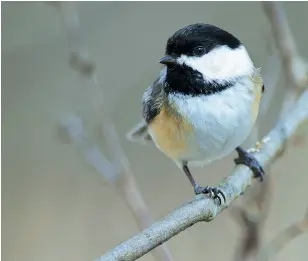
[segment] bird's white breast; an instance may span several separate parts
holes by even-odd
[[[186,160],[189,162],[199,164],[206,164],[212,161],[220,158],[232,152],[236,147],[241,145],[249,135],[254,123],[254,119],[252,119],[252,106],[255,95],[255,91],[251,79],[247,78],[238,83],[234,86],[216,94],[195,96],[186,96],[182,94],[169,94],[168,99],[175,105],[182,116],[193,125],[193,131],[191,135],[187,137],[188,150],[177,160]]]

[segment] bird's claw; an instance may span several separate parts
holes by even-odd
[[[194,188],[195,193],[196,195],[201,194],[208,194],[210,198],[213,198],[214,200],[218,199],[220,204],[222,203],[221,199],[219,195],[220,194],[222,198],[226,201],[226,198],[223,192],[219,188],[215,187],[206,186],[202,187],[203,186],[196,185]]]
[[[250,168],[253,173],[255,178],[259,178],[261,182],[263,181],[263,177],[265,173],[262,167],[254,156],[250,153],[239,147],[236,150],[238,154],[238,158],[235,158],[234,161],[236,165],[243,164],[241,165],[245,165]]]

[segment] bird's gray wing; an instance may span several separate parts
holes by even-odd
[[[127,139],[133,142],[139,142],[143,143],[147,142],[152,141],[152,139],[148,132],[148,125],[159,113],[165,99],[165,93],[163,89],[163,86],[166,73],[166,67],[161,72],[158,78],[154,81],[152,85],[147,88],[142,97],[142,121],[132,128],[126,135]]]

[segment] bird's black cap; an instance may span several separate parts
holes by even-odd
[[[228,32],[213,25],[200,23],[192,24],[178,30],[168,39],[166,49],[166,54],[172,56],[179,56],[182,54],[189,56],[195,56],[194,51],[196,47],[200,46],[204,47],[205,54],[209,52],[217,46],[221,46],[226,45],[231,49],[235,49],[239,47],[241,43],[238,39]]]

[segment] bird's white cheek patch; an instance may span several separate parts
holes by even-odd
[[[225,46],[220,47],[216,48],[209,53],[201,57],[190,57],[183,55],[178,59],[179,63],[188,65],[193,69],[199,71],[203,76],[205,80],[210,81],[225,81],[232,78],[239,76],[248,75],[252,73],[253,69],[253,64],[244,46],[238,48],[233,50]]]

